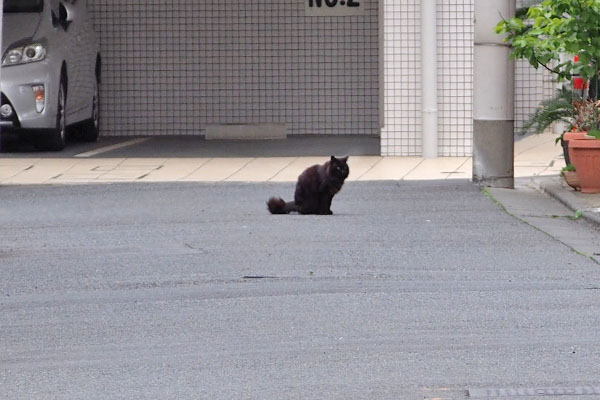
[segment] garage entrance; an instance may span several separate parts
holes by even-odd
[[[234,124],[284,124],[287,135],[379,135],[378,1],[360,0],[364,10],[360,15],[338,16],[321,16],[308,12],[304,1],[240,0],[184,0],[173,2],[155,0],[142,2],[90,0],[89,8],[101,42],[103,61],[102,136],[169,135],[205,135],[206,126]]]

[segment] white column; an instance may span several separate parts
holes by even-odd
[[[422,90],[422,155],[426,158],[436,158],[438,155],[438,124],[437,120],[438,116],[437,97],[437,58],[436,13],[436,0],[421,0],[421,36]]]
[[[473,159],[473,181],[485,186],[508,188],[514,188],[514,63],[509,59],[510,47],[503,41],[503,37],[494,33],[494,28],[501,19],[514,17],[515,7],[515,0],[475,0],[474,84],[474,101],[473,114],[474,118]]]

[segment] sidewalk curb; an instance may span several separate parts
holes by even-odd
[[[600,211],[593,211],[599,208],[594,208],[584,201],[578,198],[574,193],[572,189],[565,184],[560,176],[543,177],[538,177],[532,179],[529,185],[535,189],[557,200],[561,203],[575,212],[582,211],[582,218],[596,225],[600,226]]]

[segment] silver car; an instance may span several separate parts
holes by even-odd
[[[73,130],[85,141],[96,141],[99,134],[99,89],[101,69],[101,60],[95,33],[89,18],[85,0],[4,0],[1,83],[0,127],[1,131],[33,132],[38,147],[50,150],[63,150],[66,140],[67,126],[78,128]]]

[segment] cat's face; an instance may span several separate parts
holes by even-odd
[[[337,158],[332,155],[330,161],[330,174],[335,177],[343,180],[347,178],[349,174],[349,167],[347,163],[348,156],[341,158]]]

